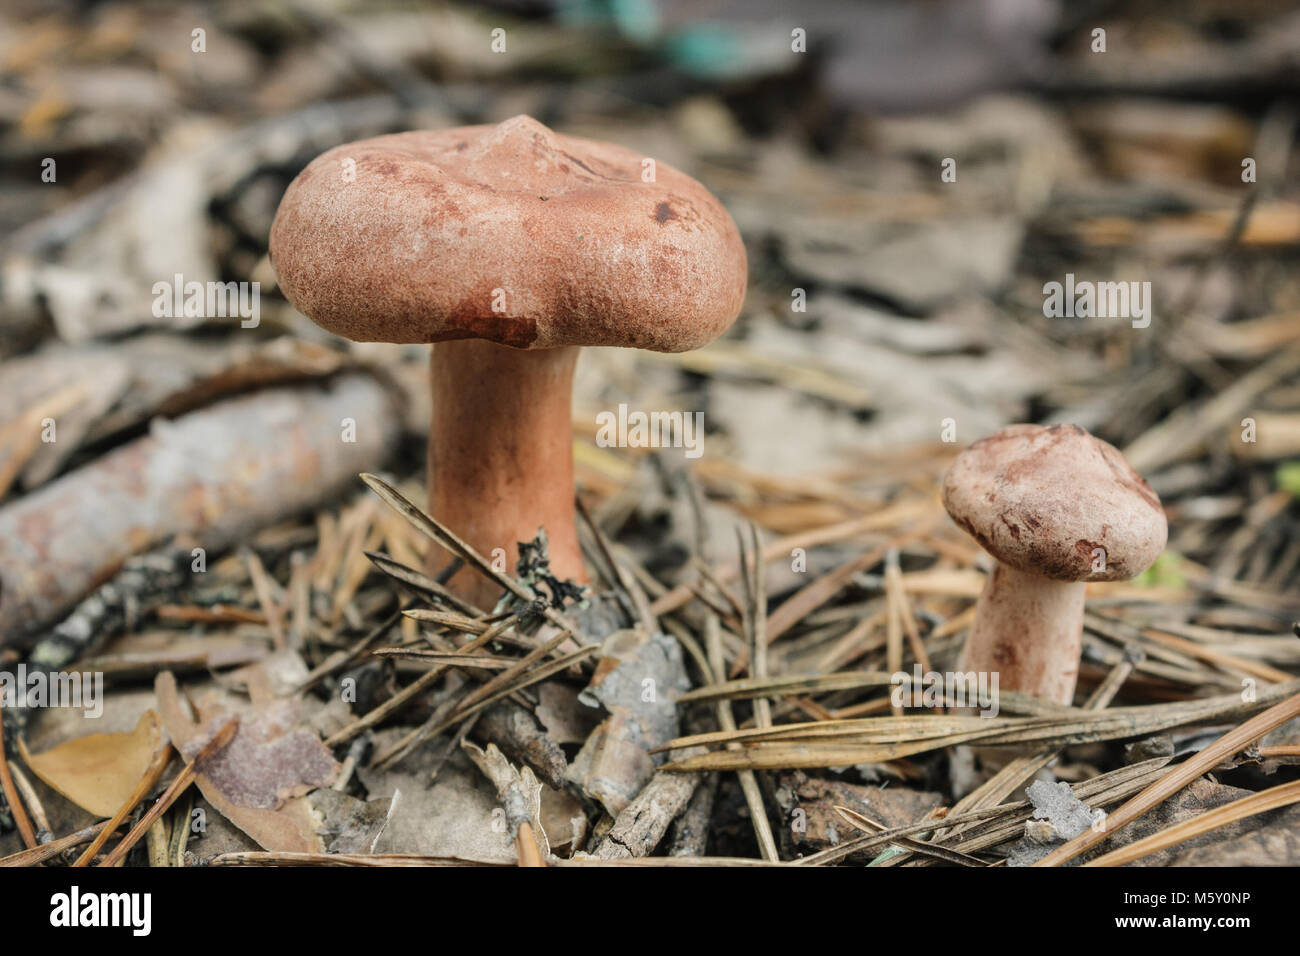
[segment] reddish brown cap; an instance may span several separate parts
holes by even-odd
[[[1127,580],[1150,566],[1166,546],[1167,522],[1157,495],[1117,449],[1076,425],[1012,425],[974,443],[957,457],[944,480],[943,499],[950,516],[1000,562],[1020,570],[1053,579],[1071,581]],[[1104,570],[1094,570],[1097,549],[1104,551]]]
[[[495,125],[393,134],[343,145],[316,157],[288,187],[271,229],[270,251],[281,289],[298,309],[328,330],[353,340],[410,343],[480,338],[520,348],[590,345],[625,346],[672,352],[700,347],[725,331],[740,311],[747,279],[745,250],[730,215],[701,184],[663,163],[615,145],[557,134],[525,115]]]

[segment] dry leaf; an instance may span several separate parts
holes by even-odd
[[[42,780],[69,800],[98,817],[111,817],[138,786],[153,756],[164,741],[158,712],[149,709],[141,717],[134,730],[128,733],[94,734],[67,742],[38,755],[30,754],[20,736],[19,745],[23,759]]]
[[[317,830],[321,822],[305,797],[312,789],[332,783],[339,766],[314,732],[296,724],[296,704],[286,699],[252,707],[242,715],[239,730],[230,745],[206,764],[195,780],[201,792],[214,807],[267,850],[289,852],[321,852],[324,848]],[[180,700],[174,676],[168,671],[159,675],[155,685],[162,719],[181,753],[190,760],[228,716],[224,707],[210,694],[196,705],[196,719],[191,718]]]
[[[493,787],[460,750],[454,750],[439,770],[436,779],[430,787],[430,772],[438,760],[432,748],[419,748],[397,769],[358,768],[357,774],[372,799],[397,799],[391,818],[373,850],[377,853],[413,852],[439,857],[452,857],[470,861],[514,864],[517,858],[512,836],[507,827],[493,827],[501,808]],[[380,753],[403,734],[401,727],[377,731],[375,745]]]

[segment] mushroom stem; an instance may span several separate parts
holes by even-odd
[[[571,389],[579,348],[519,350],[475,338],[434,344],[431,359],[433,415],[428,457],[431,512],[490,561],[496,548],[503,549],[512,573],[518,557],[517,542],[531,540],[543,526],[548,536],[551,570],[559,577],[583,583],[587,580],[575,527],[572,446]],[[501,590],[473,569],[462,569],[451,579],[450,587],[460,596],[489,611]],[[437,553],[429,560],[433,570],[445,564],[445,554]]]
[[[998,689],[1018,692],[1066,705],[1072,702],[1079,666],[1086,585],[1082,582],[1057,581],[997,564],[977,602],[975,620],[961,654],[961,671],[998,672]]]

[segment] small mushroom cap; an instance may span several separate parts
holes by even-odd
[[[699,347],[723,333],[740,313],[748,273],[744,247],[730,214],[700,183],[663,163],[615,145],[557,134],[525,115],[500,124],[394,134],[346,144],[316,157],[288,186],[270,232],[270,253],[282,289],[294,306],[327,330],[353,340],[413,343],[479,338],[518,348],[607,345],[675,352]]]
[[[1012,425],[972,444],[955,459],[943,482],[944,503],[951,517],[997,560],[1021,571],[1063,581],[1129,580],[1150,566],[1164,549],[1167,538],[1167,520],[1157,495],[1117,449],[1076,425]]]

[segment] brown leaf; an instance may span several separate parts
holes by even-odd
[[[339,767],[313,730],[297,725],[296,706],[291,700],[261,701],[242,716],[239,730],[230,745],[203,766],[195,781],[201,792],[214,807],[267,850],[290,852],[322,852],[323,846],[317,831],[319,820],[304,796],[316,788],[331,783]],[[226,708],[210,695],[195,705],[196,717],[191,719],[180,699],[174,676],[168,671],[158,676],[155,686],[164,723],[184,757],[190,760],[227,717]]]
[[[134,730],[128,733],[94,734],[67,742],[38,755],[30,754],[20,736],[19,747],[24,761],[47,784],[74,803],[99,817],[111,817],[133,792],[142,778],[154,754],[164,742],[158,712],[149,709],[141,717]]]

